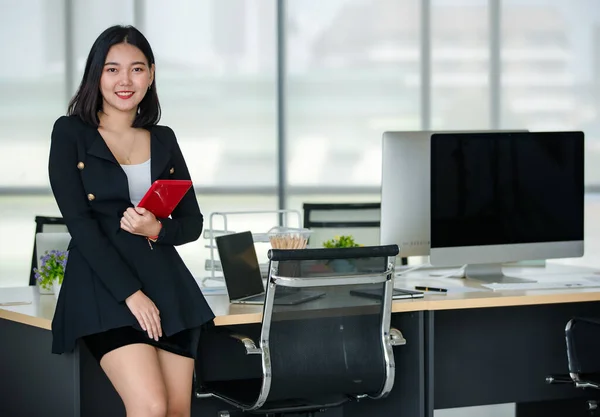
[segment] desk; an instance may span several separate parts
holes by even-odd
[[[409,344],[395,349],[397,373],[394,389],[387,399],[348,404],[340,411],[344,416],[387,415],[397,414],[409,417],[432,416],[434,409],[512,402],[518,403],[519,417],[537,415],[538,402],[577,398],[588,398],[592,393],[565,386],[544,385],[545,374],[566,372],[566,359],[563,330],[567,320],[574,315],[600,316],[600,288],[583,289],[493,292],[489,291],[428,294],[422,299],[393,301],[392,325],[404,333]],[[92,416],[109,415],[122,406],[108,381],[87,350],[81,346],[72,354],[59,356],[50,354],[50,328],[55,303],[52,295],[39,295],[34,288],[26,287],[23,291],[32,295],[33,301],[31,305],[0,307],[0,340],[12,343],[0,343],[1,374],[4,381],[11,381],[14,391],[0,393],[0,415],[23,415],[52,414],[64,416]],[[225,295],[209,295],[207,299],[216,316],[215,324],[246,328],[259,327],[262,306],[230,305]],[[545,268],[533,267],[528,272],[543,277],[591,273],[595,270],[548,264]],[[193,415],[215,415],[218,410],[230,408],[215,400],[194,400]],[[428,271],[417,271],[395,281],[397,287],[407,287],[427,283],[430,278]],[[460,280],[461,284],[476,288],[478,283]]]

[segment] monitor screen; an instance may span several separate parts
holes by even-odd
[[[443,248],[555,242],[584,241],[584,136],[582,132],[515,132],[503,133],[437,134],[431,137],[431,248]]]
[[[250,231],[243,232],[219,236],[215,238],[227,289],[230,299],[237,299],[262,293],[264,289],[262,280],[253,237]]]

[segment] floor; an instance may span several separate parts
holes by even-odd
[[[515,406],[514,404],[501,404],[499,405],[474,407],[440,410],[434,411],[434,417],[514,417],[516,413]]]

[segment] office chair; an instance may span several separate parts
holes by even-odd
[[[269,250],[269,273],[261,326],[229,328],[218,326],[202,333],[195,370],[196,378],[196,398],[215,397],[235,407],[238,411],[275,416],[281,416],[290,413],[305,413],[309,415],[352,401],[383,398],[392,390],[395,373],[393,346],[404,345],[406,341],[399,330],[390,327],[395,256],[399,253],[397,245],[334,249]],[[280,291],[285,294],[297,292],[321,296],[316,299],[296,305],[274,305],[274,299]],[[340,272],[331,262],[335,260],[342,261],[353,267],[350,272]],[[228,409],[219,415],[230,415]]]
[[[35,218],[36,226],[34,236],[33,250],[30,270],[30,274],[29,285],[34,287],[36,284],[35,275],[33,270],[37,265],[37,253],[36,246],[35,237],[37,233],[50,232],[67,232],[68,230],[66,226],[63,218],[59,217],[37,216]]]
[[[569,384],[573,385],[577,388],[600,390],[600,319],[575,317],[570,320],[565,327],[566,349],[569,375],[550,375],[546,377],[547,384]],[[598,400],[587,400],[588,409],[592,415],[597,415],[598,405]]]

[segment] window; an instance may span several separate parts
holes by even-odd
[[[490,96],[489,91],[489,22],[487,0],[460,1],[432,0],[431,5],[431,125],[433,129],[488,129],[490,124],[489,105]]]
[[[0,54],[5,60],[0,68],[0,190],[47,189],[47,157],[50,133],[54,121],[66,111],[65,103],[67,94],[65,84],[64,12],[62,1],[56,0],[30,2],[11,2],[10,6],[3,6],[0,15],[0,38],[4,40],[0,45]]]
[[[169,2],[147,1],[142,27],[154,50],[157,63],[157,86],[163,110],[162,123],[170,125],[175,131],[185,154],[196,187],[222,192],[228,189],[269,189],[274,196],[277,179],[276,104],[276,53],[275,2],[260,0],[178,0]]]
[[[348,189],[367,186],[376,187],[380,184],[382,132],[386,130],[405,130],[418,129],[420,125],[419,84],[419,0],[327,0],[288,0],[286,4],[287,93],[286,97],[287,123],[287,185],[291,194],[324,187],[344,188]]]
[[[1,7],[0,20],[0,38],[8,41],[0,42],[0,55],[5,59],[0,67],[0,188],[5,196],[0,197],[1,214],[0,225],[0,285],[25,285],[28,281],[35,226],[33,211],[27,225],[19,221],[22,207],[32,198],[10,193],[25,193],[45,191],[48,187],[47,170],[47,160],[52,124],[66,109],[65,56],[64,40],[65,26],[63,2],[59,0],[16,2]],[[48,205],[38,200],[40,208],[48,206],[50,211],[56,209],[53,201]]]
[[[430,78],[422,79],[421,0],[285,0],[285,40],[285,174],[286,207],[301,211],[303,202],[375,202],[380,200],[381,136],[385,130],[421,130],[421,106],[430,110],[432,129],[488,129],[491,125],[490,104],[500,105],[500,129],[583,130],[586,135],[586,183],[589,192],[600,191],[600,10],[596,0],[500,0],[501,15],[490,17],[489,0],[430,0]],[[134,24],[145,34],[153,47],[157,63],[157,86],[163,111],[162,123],[174,128],[189,166],[207,228],[212,211],[275,210],[278,205],[277,30],[277,0],[92,0],[83,2],[59,0],[0,1],[0,36],[11,41],[0,44],[1,57],[18,57],[18,65],[8,62],[0,66],[0,203],[0,227],[0,285],[22,285],[27,280],[33,242],[34,215],[60,215],[48,188],[47,165],[50,131],[55,120],[66,111],[67,103],[79,85],[90,46],[103,29],[115,24]],[[595,219],[600,217],[600,204],[592,193],[586,203],[586,256],[576,262],[594,266],[600,247]],[[206,277],[207,241],[202,239],[177,248],[196,278]],[[500,96],[490,94],[491,22],[500,21]],[[264,232],[277,223],[277,216],[269,214],[233,220],[230,229]],[[429,101],[421,103],[421,93],[430,89]]]

